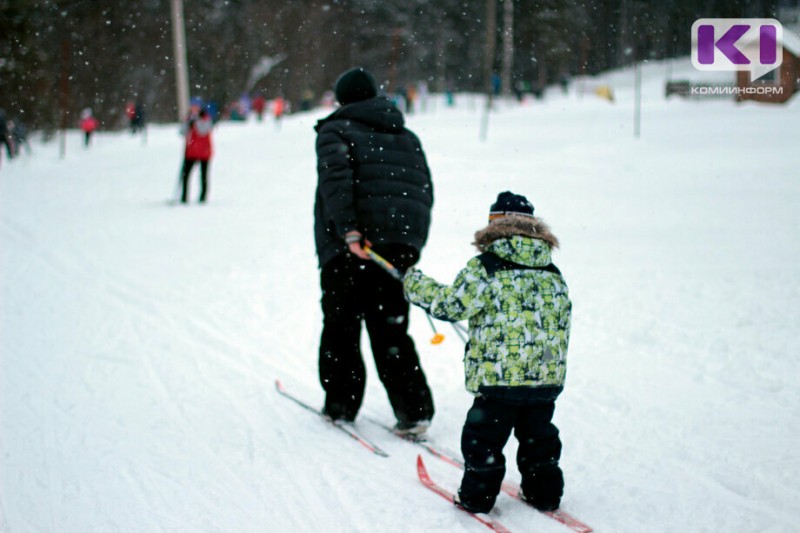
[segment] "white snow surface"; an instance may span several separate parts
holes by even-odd
[[[169,206],[183,152],[177,124],[151,126],[146,144],[126,132],[98,134],[87,151],[77,131],[68,132],[66,158],[59,158],[58,142],[33,142],[33,155],[2,163],[0,170],[0,530],[7,532],[60,532],[485,531],[483,526],[425,489],[416,478],[415,457],[421,452],[434,479],[455,490],[461,472],[366,421],[366,416],[393,423],[390,407],[374,369],[366,337],[363,348],[370,373],[359,428],[391,455],[375,457],[343,434],[275,393],[275,379],[317,407],[323,402],[316,361],[321,322],[320,294],[312,228],[316,177],[313,126],[329,109],[286,116],[280,129],[273,122],[221,123],[215,130],[209,205]],[[561,507],[602,532],[788,532],[800,529],[800,359],[797,352],[800,329],[800,167],[798,98],[786,105],[664,99],[665,63],[645,64],[641,139],[633,139],[633,74],[625,69],[589,82],[613,85],[616,102],[551,90],[544,101],[500,102],[490,118],[488,140],[479,140],[480,97],[459,94],[454,109],[432,100],[426,112],[408,115],[408,126],[421,136],[433,174],[436,196],[430,239],[419,266],[447,283],[476,251],[470,245],[474,231],[485,225],[490,204],[504,189],[526,195],[563,243],[554,256],[570,287],[575,309],[566,389],[557,402],[555,421],[561,431],[566,488]],[[463,388],[462,344],[448,324],[436,323],[447,339],[439,346],[430,345],[431,330],[420,309],[412,310],[411,327],[438,408],[429,435],[438,446],[459,455],[460,429],[472,399]],[[502,494],[492,514],[513,531],[568,532],[566,528]],[[509,480],[518,481],[513,437],[506,449]],[[194,170],[192,198],[199,191]]]

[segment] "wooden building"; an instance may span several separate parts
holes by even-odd
[[[783,103],[787,101],[796,93],[800,92],[800,36],[784,27],[782,44],[783,48],[783,62],[779,68],[754,81],[750,82],[750,71],[737,72],[736,79],[739,90],[736,101],[751,100],[770,103]]]

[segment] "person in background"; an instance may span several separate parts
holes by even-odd
[[[464,356],[466,389],[476,397],[463,426],[461,445],[465,466],[462,482],[454,503],[471,512],[487,513],[493,508],[505,474],[504,448],[513,430],[518,442],[517,463],[521,476],[521,498],[539,511],[551,511],[559,508],[564,482],[559,463],[562,446],[557,428],[552,423],[556,399],[564,387],[572,307],[566,283],[560,271],[552,262],[551,253],[560,244],[546,224],[534,216],[534,207],[525,197],[507,191],[500,194],[489,210],[489,225],[475,233],[475,245],[481,254],[470,260],[451,286],[443,285],[413,268],[406,272],[403,282],[406,298],[438,319],[450,321],[469,320],[469,337]]]
[[[125,113],[129,123],[129,127],[132,133],[136,133],[137,130],[135,122],[136,112],[136,104],[132,101],[127,101],[125,108]]]
[[[202,97],[198,96],[195,96],[190,99],[190,107],[188,116],[186,121],[182,126],[184,129],[188,127],[188,121],[198,116],[201,109],[205,107]]]
[[[5,144],[7,155],[9,160],[13,158],[16,152],[14,146],[13,137],[9,127],[5,111],[0,108],[0,143]]]
[[[446,99],[446,103],[448,107],[455,107],[455,88],[453,83],[450,79],[446,82],[445,95]]]
[[[416,109],[416,105],[418,94],[417,89],[417,85],[414,83],[407,84],[405,93],[406,97],[406,112],[410,114],[414,113]]]
[[[220,106],[216,101],[212,99],[207,103],[205,107],[209,114],[213,123],[216,124],[221,118]]]
[[[263,95],[259,94],[252,100],[252,108],[255,112],[257,116],[257,120],[262,123],[265,109],[266,109],[266,100]]]
[[[238,103],[238,107],[241,114],[243,118],[243,120],[247,120],[247,118],[251,110],[251,99],[248,93],[243,93],[240,97]]]
[[[241,105],[241,101],[234,101],[230,102],[226,109],[227,109],[226,116],[229,121],[238,122],[244,122],[246,119],[246,113],[242,111]]]
[[[27,127],[21,119],[18,117],[8,122],[8,127],[14,144],[15,152],[15,156],[20,156],[23,145],[29,155],[33,152],[27,138]]]
[[[313,106],[314,94],[308,87],[302,91],[300,107],[301,111],[306,111],[311,110]]]
[[[81,113],[80,128],[84,133],[84,146],[87,147],[90,145],[91,138],[94,132],[99,126],[99,122],[92,114],[91,108],[85,108]]]
[[[404,116],[387,98],[380,96],[373,76],[363,68],[354,68],[341,75],[334,91],[341,107],[315,125],[318,180],[315,203],[315,244],[321,270],[323,325],[319,351],[319,377],[326,394],[323,411],[331,420],[354,422],[362,403],[366,384],[366,371],[360,348],[362,320],[366,325],[378,373],[397,419],[396,432],[404,435],[425,433],[435,412],[432,396],[412,339],[408,334],[409,305],[404,298],[401,284],[370,261],[364,247],[373,243],[375,251],[403,270],[416,263],[427,240],[433,202],[433,188],[429,169],[420,141],[414,133],[404,127]]]
[[[189,194],[189,179],[191,171],[195,163],[199,163],[200,169],[201,188],[199,202],[206,203],[208,196],[208,178],[209,162],[212,156],[212,143],[211,134],[213,127],[213,123],[206,109],[199,109],[199,105],[193,102],[192,110],[185,126],[185,145],[184,158],[181,173],[181,180],[182,188],[181,203],[187,203]]]
[[[132,133],[136,133],[140,131],[144,132],[146,124],[146,113],[144,104],[142,102],[137,100],[134,106],[133,111],[133,116],[130,124]]]
[[[275,120],[278,127],[280,127],[282,117],[286,110],[286,102],[283,96],[278,95],[273,101],[272,104],[272,109]]]

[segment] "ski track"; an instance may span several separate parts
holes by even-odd
[[[34,144],[35,157],[4,163],[0,176],[1,344],[0,360],[0,529],[5,532],[152,531],[482,531],[486,529],[421,487],[414,471],[415,456],[421,452],[435,480],[456,489],[461,472],[362,419],[358,428],[391,454],[390,459],[370,455],[345,435],[281,397],[273,390],[276,378],[313,405],[323,405],[315,364],[321,317],[311,224],[314,182],[313,125],[323,111],[287,117],[280,132],[253,124],[221,124],[217,130],[209,206],[165,206],[177,176],[181,141],[173,126],[152,126],[147,145],[126,134],[99,134],[91,150],[79,150],[79,132],[70,132],[67,158],[59,160],[55,145]],[[459,108],[410,117],[410,126],[423,138],[436,185],[433,230],[420,267],[447,283],[474,253],[468,244],[496,193],[507,188],[533,196],[537,211],[563,240],[555,259],[567,276],[575,306],[567,388],[557,404],[555,422],[561,430],[566,487],[563,507],[600,531],[793,531],[800,515],[794,442],[799,434],[800,363],[793,355],[800,310],[795,229],[800,223],[793,140],[798,108],[660,100],[662,80],[654,76],[645,91],[643,139],[635,143],[627,133],[629,88],[618,89],[618,104],[557,99],[521,108],[499,101],[486,144],[477,141],[478,97],[460,97]],[[441,449],[458,451],[461,426],[472,399],[463,392],[462,344],[445,323],[445,344],[429,345],[430,329],[421,313],[413,309],[410,327],[435,396],[437,414],[430,436]],[[494,514],[513,531],[563,532],[567,529],[501,494]],[[392,424],[391,410],[367,351],[368,382],[363,414]],[[519,482],[513,439],[505,451],[508,479]],[[728,136],[743,123],[750,136]]]

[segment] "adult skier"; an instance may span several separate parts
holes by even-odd
[[[428,236],[433,200],[433,190],[429,168],[419,138],[405,127],[403,114],[385,97],[378,95],[378,87],[372,75],[364,68],[353,68],[340,76],[335,85],[336,99],[342,106],[315,125],[318,180],[315,204],[315,240],[321,275],[323,326],[319,351],[319,377],[325,392],[324,414],[335,420],[354,421],[361,406],[365,389],[366,373],[360,347],[361,324],[365,322],[378,372],[397,419],[396,432],[420,434],[426,430],[434,413],[432,397],[413,342],[408,334],[409,310],[401,285],[369,260],[364,248],[368,244],[402,270],[417,262]]]

